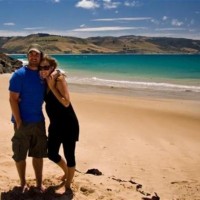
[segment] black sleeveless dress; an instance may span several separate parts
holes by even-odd
[[[55,134],[63,139],[78,141],[79,137],[79,123],[77,117],[73,108],[71,104],[67,107],[63,106],[57,99],[54,95],[51,90],[45,95],[45,98],[46,106],[45,106],[47,114],[49,118],[50,122],[49,129],[48,127],[49,134]]]

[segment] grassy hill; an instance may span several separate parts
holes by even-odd
[[[22,54],[27,52],[28,46],[32,43],[37,43],[41,45],[44,49],[46,53],[51,54],[55,54],[70,53],[74,54],[85,53],[144,53],[142,54],[149,53],[200,53],[200,40],[195,40],[179,38],[158,38],[137,36],[129,35],[131,36],[111,37],[91,37],[86,39],[73,37],[55,35],[43,34],[37,33],[39,34],[34,34],[23,37],[22,36],[16,37],[0,37],[0,52],[13,54],[14,53]]]

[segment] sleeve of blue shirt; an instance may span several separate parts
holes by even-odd
[[[12,76],[10,80],[9,89],[9,90],[13,92],[20,93],[22,88],[22,80],[23,82],[22,74],[21,74],[17,72],[15,72]]]

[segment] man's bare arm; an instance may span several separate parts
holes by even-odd
[[[17,130],[20,126],[22,121],[21,119],[19,107],[19,99],[20,101],[19,97],[19,93],[11,92],[10,91],[9,99],[12,112],[13,115],[17,126]]]

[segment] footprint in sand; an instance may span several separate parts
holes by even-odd
[[[83,194],[87,196],[90,195],[90,194],[95,192],[95,190],[91,188],[90,188],[87,186],[82,186],[81,185],[80,190]]]

